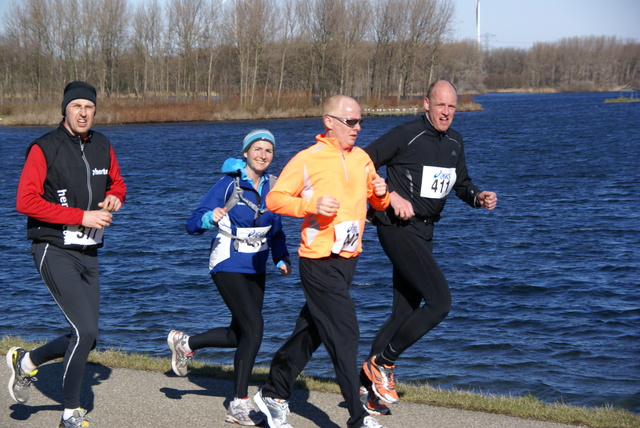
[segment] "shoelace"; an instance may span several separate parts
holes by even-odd
[[[384,366],[380,366],[380,372],[383,376],[384,384],[385,388],[389,388],[390,385],[392,387],[391,388],[395,389],[394,375],[393,371],[394,367],[390,368],[388,368]]]
[[[179,354],[179,358],[178,365],[182,367],[186,366],[192,357],[193,357],[194,353],[193,351],[189,353],[188,353],[181,349],[181,352],[177,353]]]
[[[239,413],[248,416],[252,410],[254,410],[249,401],[250,400],[240,400],[240,401],[236,407]]]
[[[285,424],[287,416],[290,414],[290,410],[287,402],[280,402],[275,400],[273,401],[277,406],[280,414],[277,416],[281,416],[283,424],[284,422]]]
[[[81,411],[74,412],[74,415],[70,417],[70,418],[66,420],[73,424],[72,426],[75,427],[79,427],[88,426],[90,425],[84,425],[84,422],[87,422],[87,424],[91,421],[91,417],[88,416],[86,410],[82,409]]]
[[[37,379],[34,374],[38,372],[36,370],[32,372],[34,375],[30,375],[25,372],[20,368],[20,372],[19,377],[17,384],[18,383],[20,387],[25,388],[29,386],[33,381],[37,381]]]

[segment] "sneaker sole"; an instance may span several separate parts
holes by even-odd
[[[228,414],[227,414],[225,418],[225,422],[234,423],[244,426],[257,426],[257,424],[252,421],[243,421],[239,420],[232,416]]]
[[[18,403],[24,403],[28,400],[19,400],[15,395],[13,388],[16,376],[16,373],[13,362],[13,355],[15,351],[19,349],[19,347],[13,347],[9,349],[6,355],[6,360],[7,364],[11,371],[10,379],[8,385],[8,390],[10,395],[12,399]]]
[[[360,393],[360,400],[362,404],[364,409],[371,415],[389,415],[391,410],[387,407],[383,407],[384,411],[379,411],[372,407],[369,407],[368,403],[369,401],[369,395],[368,391],[364,393],[365,395],[366,393],[366,398],[363,397],[363,392],[361,390]]]
[[[387,409],[387,410],[383,412],[375,410],[371,408],[364,404],[363,403],[363,407],[367,412],[368,414],[373,415],[378,415],[380,416],[385,415],[389,415],[390,413],[390,409]]]
[[[266,404],[263,400],[260,389],[254,396],[254,402],[260,410],[267,418],[267,423],[270,428],[279,428],[279,425],[276,425]]]

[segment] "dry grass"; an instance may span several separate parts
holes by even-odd
[[[112,100],[108,99],[103,100],[99,99],[95,119],[95,125],[158,123],[202,122],[262,119],[314,117],[321,115],[321,107],[317,102],[306,97],[290,95],[281,99],[278,105],[273,99],[264,105],[252,104],[241,105],[238,99],[218,100],[170,100],[166,99],[148,100],[140,100],[124,98]],[[56,126],[62,118],[59,103],[26,101],[14,101],[0,103],[0,124],[15,126]],[[382,100],[360,100],[364,115],[374,115],[419,114],[423,112],[422,98],[418,97],[398,102],[397,98],[386,98]],[[483,109],[468,95],[462,95],[459,99],[457,111],[478,111]]]
[[[239,101],[232,99],[223,101],[211,100],[170,100],[165,98],[156,100],[116,99],[99,99],[96,112],[95,125],[150,123],[165,123],[198,122],[304,117],[320,115],[320,107],[310,100],[291,97],[282,100],[279,106],[274,102],[264,105],[240,105]],[[27,101],[5,101],[0,106],[0,124],[16,126],[56,126],[62,118],[59,103]]]
[[[606,406],[594,409],[566,405],[561,403],[549,405],[530,395],[514,397],[455,390],[443,390],[426,385],[397,383],[397,388],[402,400],[420,404],[507,415],[515,417],[597,428],[636,428],[640,426],[640,415]],[[91,352],[89,362],[115,368],[125,368],[137,370],[166,372],[171,370],[170,359],[151,357],[143,354],[129,353],[118,350],[109,349]],[[233,380],[233,370],[231,366],[223,365],[210,365],[200,361],[192,361],[189,366],[190,375]],[[296,382],[296,388],[340,394],[339,389],[334,379],[310,376],[303,373]],[[0,341],[0,353],[5,354],[11,346],[16,346],[31,349],[42,344],[24,341],[17,337],[4,336]],[[254,368],[253,379],[258,382],[265,382],[267,374],[267,367]]]

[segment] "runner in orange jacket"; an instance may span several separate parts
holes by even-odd
[[[384,179],[378,176],[368,155],[360,148],[354,146],[362,122],[359,105],[354,99],[339,95],[327,99],[323,106],[324,134],[316,136],[316,144],[300,152],[286,165],[266,199],[268,210],[280,214],[304,218],[301,233],[299,269],[306,302],[301,311],[292,334],[274,356],[267,382],[253,399],[267,417],[270,427],[291,428],[286,419],[289,412],[288,402],[295,380],[320,344],[324,344],[334,366],[335,373],[350,416],[347,422],[349,428],[381,428],[380,424],[367,413],[360,400],[357,361],[359,330],[354,303],[349,292],[359,255],[362,250],[362,240],[368,201],[374,209],[383,210],[389,206],[389,196]]]
[[[386,189],[384,182],[378,175],[368,155],[359,147],[349,146],[345,150],[337,138],[321,134],[316,136],[316,144],[300,152],[290,160],[280,175],[274,187],[267,196],[267,205],[271,211],[284,215],[295,217],[304,217],[299,255],[303,257],[314,258],[328,257],[332,252],[346,258],[355,257],[362,252],[361,240],[366,217],[367,200],[375,210],[384,210],[389,204],[388,193],[381,197],[375,196],[374,179],[380,188]],[[330,216],[320,215],[319,204],[322,200],[327,203],[327,195],[331,195],[339,204],[339,209]],[[344,231],[350,231],[350,236],[346,236]]]

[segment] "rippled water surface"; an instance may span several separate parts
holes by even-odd
[[[465,137],[469,170],[477,185],[500,195],[496,211],[473,210],[452,196],[436,229],[435,251],[452,289],[453,305],[449,318],[401,356],[396,373],[398,380],[428,382],[434,386],[515,395],[529,393],[545,401],[597,406],[607,403],[638,412],[640,408],[640,255],[640,104],[605,104],[603,100],[619,94],[488,94],[475,98],[485,108],[483,112],[458,113],[453,126]],[[193,124],[95,127],[112,139],[129,189],[127,202],[106,234],[106,245],[101,252],[102,284],[101,346],[167,357],[166,334],[172,327],[194,333],[229,322],[229,315],[207,273],[209,235],[194,237],[185,233],[184,221],[219,175],[218,171],[225,158],[238,155],[244,135],[251,129],[265,126],[276,135],[277,149],[272,171],[277,173],[294,153],[310,144],[322,128],[319,119],[299,119]],[[14,211],[15,191],[27,144],[48,129],[0,127],[1,200],[0,331],[32,340],[44,340],[67,331],[67,326],[34,269],[25,238],[25,218]],[[360,358],[364,358],[376,330],[388,314],[391,301],[390,266],[377,241],[374,228],[365,231],[365,248],[352,290],[361,324]],[[270,270],[265,305],[265,337],[257,362],[264,366],[290,332],[304,299],[296,273],[284,279]],[[404,122],[408,117],[367,118],[357,143],[364,146],[392,126]],[[306,368],[309,373],[333,376],[332,367],[322,347]],[[230,365],[234,350],[214,349],[198,352],[197,358]],[[291,252],[295,254],[300,220],[285,218]]]

